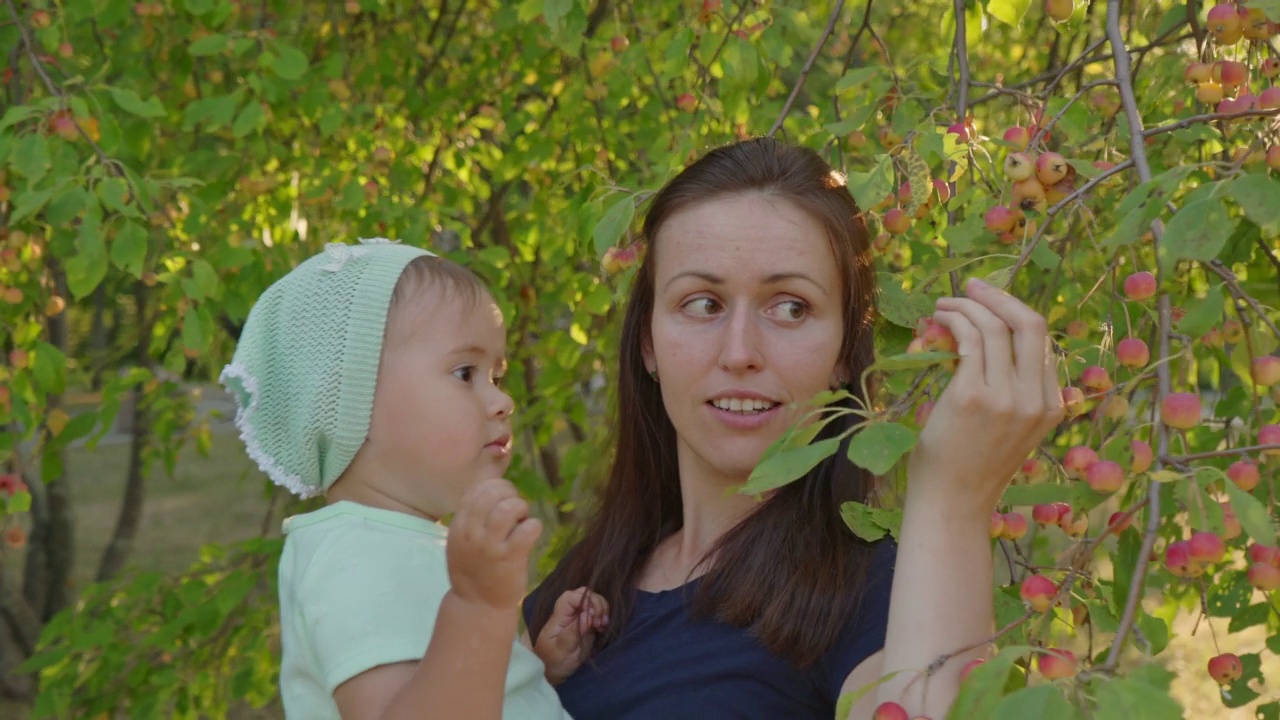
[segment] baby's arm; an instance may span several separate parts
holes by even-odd
[[[552,614],[540,632],[533,650],[545,664],[545,676],[550,684],[558,684],[569,677],[590,654],[596,635],[608,626],[608,602],[601,596],[584,587],[564,592],[557,601]]]
[[[518,625],[518,607],[527,584],[528,556],[542,528],[538,520],[529,518],[527,505],[506,480],[490,480],[473,487],[462,500],[449,531],[447,551],[451,588],[442,600],[427,652],[421,661],[378,666],[356,676],[337,687],[333,694],[343,720],[419,718],[428,713],[437,717],[501,718],[506,674]]]

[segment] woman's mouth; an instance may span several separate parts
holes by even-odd
[[[726,398],[717,398],[709,401],[710,404],[720,410],[745,415],[758,414],[772,409],[780,404],[771,400],[756,398],[724,397]]]

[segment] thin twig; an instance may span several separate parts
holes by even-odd
[[[1192,116],[1175,122],[1143,130],[1143,137],[1151,137],[1189,127],[1196,124],[1251,118],[1276,117],[1280,115],[1280,107],[1271,109],[1249,110],[1231,113],[1211,113]]]
[[[1131,158],[1142,182],[1151,181],[1152,173],[1145,152],[1143,127],[1134,92],[1129,55],[1119,27],[1120,0],[1107,0],[1106,33],[1110,43],[1125,116],[1129,126],[1130,150]],[[1122,647],[1135,621],[1137,608],[1144,591],[1144,582],[1149,557],[1154,545],[1161,518],[1159,484],[1151,483],[1147,493],[1147,522],[1121,619],[1101,671],[1113,672],[1118,664]],[[1169,355],[1171,310],[1168,294],[1162,292],[1157,301],[1159,326],[1158,333],[1159,357],[1163,358]],[[1156,424],[1157,449],[1154,466],[1157,471],[1163,466],[1160,458],[1168,454],[1168,429],[1162,421]],[[1157,405],[1170,391],[1171,376],[1168,363],[1161,363],[1157,370]],[[1164,229],[1158,220],[1152,227],[1157,253]]]
[[[822,34],[810,53],[791,92],[774,124],[767,133],[768,138],[774,136],[781,127],[787,115],[790,111],[812,68],[820,52],[831,34],[844,6],[844,0],[837,0]]]
[[[967,140],[968,130],[967,118],[970,83],[971,79],[967,51],[967,33],[964,0],[954,0],[955,30],[953,44],[955,48],[955,56],[959,74],[956,109],[957,120],[965,131]],[[947,273],[952,295],[957,297],[961,295],[961,289],[958,268],[953,268]],[[956,213],[953,206],[947,208],[947,222],[949,228],[955,225]],[[948,259],[954,258],[954,251],[949,242],[946,247],[946,254]],[[949,190],[952,197],[957,194],[955,183],[949,181]],[[948,178],[952,176],[957,163],[953,160],[948,169]]]
[[[1266,444],[1231,448],[1184,455],[1162,457],[1163,461],[1168,464],[1181,464],[1204,459],[1245,455],[1273,450],[1280,450],[1280,444]]]
[[[1280,330],[1254,298],[1247,294],[1240,286],[1235,274],[1220,261],[1214,260],[1204,264],[1222,279],[1235,299],[1246,302],[1260,319],[1272,332],[1276,337],[1280,339]]]

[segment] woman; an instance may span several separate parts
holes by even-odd
[[[526,619],[535,638],[561,592],[587,584],[609,601],[609,628],[595,643],[590,661],[556,689],[574,718],[832,717],[838,697],[902,670],[863,696],[850,717],[868,719],[880,701],[900,701],[911,713],[943,717],[958,690],[960,670],[993,631],[989,518],[1007,482],[1031,450],[1064,415],[1044,320],[1018,300],[986,284],[971,282],[964,298],[940,298],[933,319],[954,333],[962,360],[910,456],[901,543],[863,543],[841,523],[839,504],[872,497],[875,478],[837,453],[791,484],[758,499],[737,493],[764,451],[796,418],[796,409],[820,391],[845,386],[858,395],[861,374],[873,361],[874,276],[865,224],[841,177],[812,151],[757,138],[713,150],[668,183],[655,197],[643,224],[648,248],[626,308],[621,346],[616,454],[597,509],[576,546],[525,603]],[[971,645],[926,679],[913,682],[939,656]],[[849,425],[834,421],[819,437],[838,434]]]

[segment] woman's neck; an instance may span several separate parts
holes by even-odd
[[[736,487],[746,480],[736,483],[707,477],[705,473],[681,463],[681,488],[683,512],[681,528],[662,541],[655,550],[640,583],[640,589],[654,591],[676,588],[709,570],[710,553],[719,540],[757,507],[762,500],[756,497],[738,494]]]

